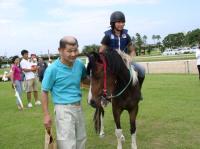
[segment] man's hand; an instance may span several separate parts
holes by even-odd
[[[46,129],[52,128],[51,127],[52,123],[51,118],[49,114],[45,114],[44,117],[44,121],[43,122]]]
[[[12,83],[12,88],[15,89],[16,88],[16,84],[14,83]]]

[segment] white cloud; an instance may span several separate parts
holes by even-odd
[[[14,9],[21,7],[20,4],[22,1],[23,0],[0,0],[0,9]],[[9,10],[11,11],[13,10]]]
[[[7,19],[0,19],[0,24],[8,24],[12,22],[11,20]]]
[[[70,24],[78,24],[80,27],[85,24],[91,25],[95,25],[102,22],[104,23],[107,22],[108,24],[109,20],[109,16],[112,11],[110,10],[103,9],[99,10],[92,11],[88,10],[82,11],[73,12],[73,13],[64,9],[58,8],[53,9],[49,10],[48,15],[49,13],[50,17],[53,17],[60,21],[61,23],[67,21],[69,25]]]
[[[89,45],[94,43],[96,44],[100,44],[100,41],[103,36],[103,32],[108,29],[109,23],[109,16],[110,12],[105,10],[100,10],[91,13],[90,11],[79,12],[73,13],[63,12],[64,16],[68,14],[66,19],[62,16],[60,21],[56,21],[50,20],[52,21],[34,22],[26,22],[24,25],[24,22],[20,22],[7,24],[0,24],[1,35],[0,36],[0,41],[4,41],[0,48],[7,49],[16,49],[14,50],[26,48],[37,53],[42,53],[39,51],[44,50],[44,54],[49,48],[53,54],[57,52],[58,42],[63,36],[68,35],[72,35],[78,38],[80,49],[85,45]],[[13,41],[11,45],[10,41]],[[51,15],[55,15],[53,14],[51,13]],[[57,11],[50,11],[55,12]],[[12,53],[7,54],[13,54]]]
[[[64,0],[67,5],[85,6],[94,6],[98,7],[115,5],[122,4],[156,4],[161,0]]]
[[[59,17],[67,16],[66,15],[66,14],[64,10],[65,9],[57,8],[53,8],[55,9],[51,9],[46,13],[49,15],[56,18]]]
[[[23,16],[24,12],[24,8],[21,5],[22,0],[0,0],[0,20],[9,20],[18,19]]]

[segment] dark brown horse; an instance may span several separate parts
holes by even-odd
[[[117,149],[122,149],[122,143],[125,139],[121,129],[120,118],[121,115],[124,110],[128,111],[130,119],[130,131],[132,138],[132,143],[131,145],[132,149],[137,149],[136,140],[136,118],[138,110],[138,104],[141,97],[140,86],[137,78],[137,74],[134,70],[130,63],[129,59],[127,59],[127,54],[119,54],[120,52],[113,50],[109,51],[104,54],[91,53],[89,56],[89,63],[87,69],[88,73],[90,73],[91,79],[90,89],[88,97],[88,101],[90,105],[97,109],[94,116],[95,127],[96,131],[102,135],[104,134],[103,129],[103,121],[102,123],[104,112],[104,107],[109,100],[112,104],[113,115],[116,126],[115,134],[117,138],[118,144]]]

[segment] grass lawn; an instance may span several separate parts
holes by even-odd
[[[5,69],[0,69],[0,75],[3,75],[4,74],[4,70],[5,71],[9,72],[9,68],[3,68]]]
[[[139,149],[199,149],[200,143],[200,120],[199,116],[200,112],[200,82],[195,75],[168,75],[147,75],[146,78],[143,89],[144,100],[140,104],[139,113],[137,119],[137,143]],[[14,92],[11,88],[10,82],[0,82],[0,111],[1,115],[0,122],[0,149],[43,149],[44,133],[44,128],[42,122],[42,112],[41,107],[34,107],[31,109],[26,109],[23,111],[18,111],[15,104]],[[98,137],[93,128],[93,123],[92,121],[94,109],[87,105],[86,99],[87,95],[87,89],[83,89],[83,107],[85,114],[87,129],[87,133],[88,139],[86,149],[112,149],[116,148],[116,138],[114,132],[115,127],[113,119],[110,105],[106,108],[105,119],[105,136],[103,139]],[[131,143],[129,131],[129,120],[127,112],[124,112],[121,121],[126,141],[124,145],[124,149],[129,149]],[[28,104],[24,95],[23,99],[24,104]],[[53,116],[53,107],[51,103],[50,109]]]

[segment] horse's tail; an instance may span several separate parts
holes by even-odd
[[[94,122],[94,126],[96,133],[100,134],[98,133],[100,133],[101,125],[101,116],[104,117],[104,111],[103,107],[97,107],[95,112],[94,115],[93,120]]]

